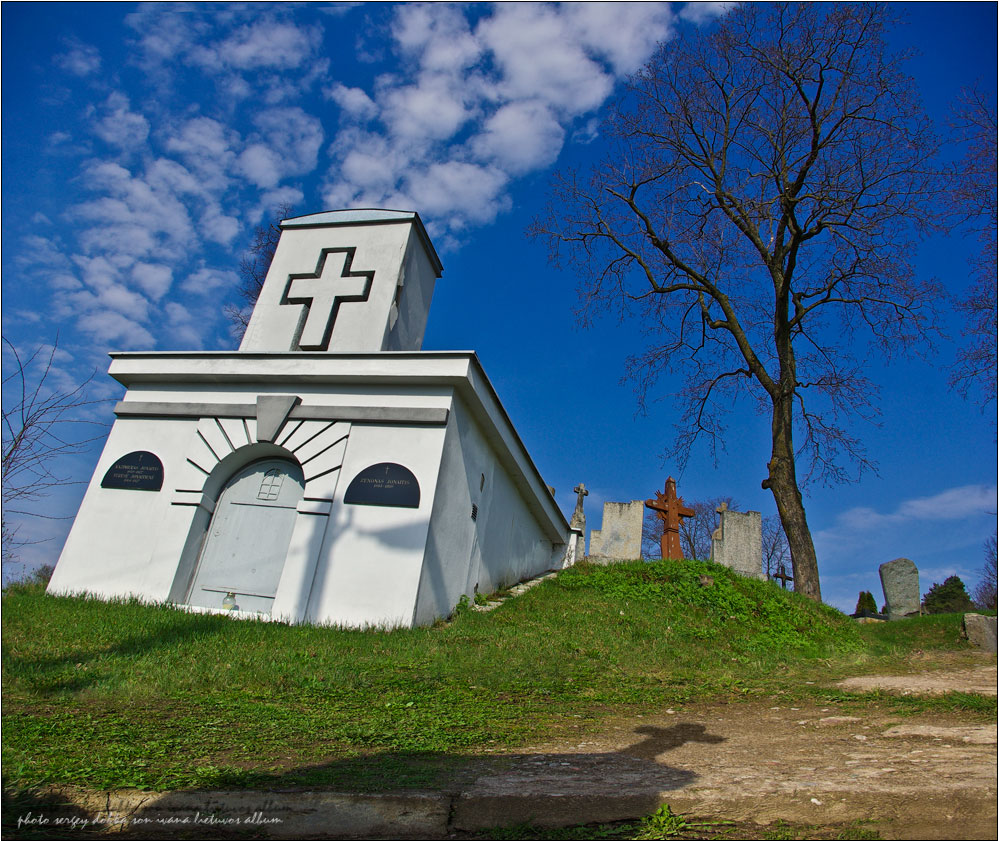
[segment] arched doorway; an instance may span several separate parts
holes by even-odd
[[[269,613],[277,590],[295,523],[297,505],[304,493],[304,478],[301,468],[291,460],[273,458],[256,462],[244,468],[231,479],[222,492],[215,509],[187,599],[188,604],[213,608],[231,608],[234,602],[239,610]]]

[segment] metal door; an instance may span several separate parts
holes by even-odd
[[[301,468],[289,460],[271,459],[252,464],[236,475],[224,489],[218,501],[188,598],[188,604],[216,608],[237,608],[242,611],[270,612],[285,561],[296,517],[296,508],[304,493],[304,480]]]

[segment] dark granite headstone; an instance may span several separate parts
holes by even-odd
[[[348,504],[397,507],[418,508],[420,501],[420,491],[418,482],[415,476],[409,469],[395,463],[379,463],[363,470],[352,480],[345,493],[344,502]]]
[[[106,472],[101,483],[102,488],[150,491],[160,491],[163,483],[163,464],[155,454],[145,451],[136,451],[119,458]]]

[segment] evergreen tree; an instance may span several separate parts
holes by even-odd
[[[861,591],[858,596],[858,599],[854,614],[865,614],[863,613],[873,614],[877,614],[877,605],[874,597],[872,593],[868,591]]]
[[[924,597],[923,602],[924,612],[928,614],[953,613],[973,611],[974,607],[963,582],[957,575],[951,575],[941,584],[934,583]]]

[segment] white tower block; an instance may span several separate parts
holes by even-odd
[[[420,351],[435,283],[443,268],[417,213],[386,210],[351,210],[327,212],[283,220],[278,246],[240,348],[240,352],[257,353],[303,352],[370,353],[385,351]]]

